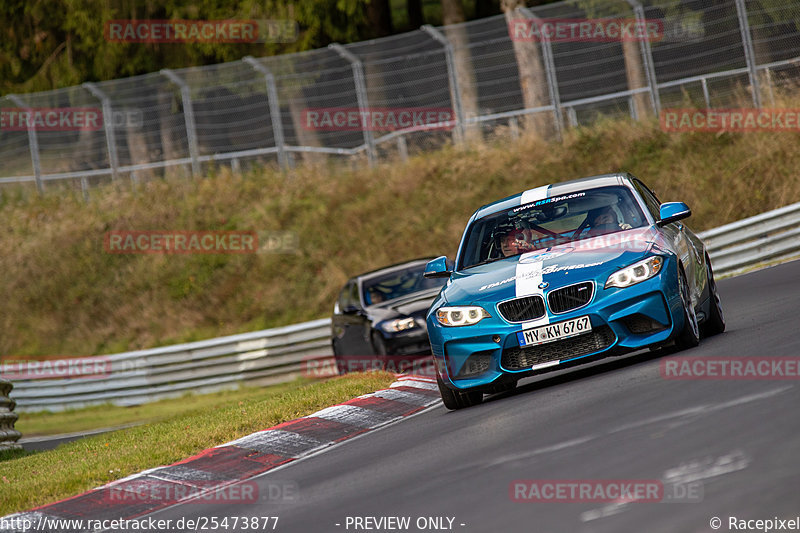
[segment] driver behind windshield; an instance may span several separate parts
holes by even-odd
[[[514,229],[500,236],[500,247],[503,257],[509,257],[531,251],[535,249],[533,245],[529,240],[525,230],[518,229]]]
[[[589,222],[589,235],[600,235],[617,231],[621,229],[631,229],[631,225],[624,223],[620,224],[616,213],[610,205],[604,207],[591,210],[587,215],[587,219]]]

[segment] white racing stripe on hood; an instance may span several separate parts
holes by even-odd
[[[540,295],[544,298],[543,291],[538,287],[542,280],[543,260],[534,260],[530,262],[522,262],[525,258],[534,256],[542,251],[540,251],[523,254],[519,257],[520,261],[516,267],[516,275],[515,288],[517,297],[523,296]],[[520,205],[524,205],[536,201],[547,198],[547,193],[549,186],[544,186],[525,191],[521,196]],[[523,329],[549,324],[549,319],[546,313],[545,316],[537,320],[525,322],[521,324]]]

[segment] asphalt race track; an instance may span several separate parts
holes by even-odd
[[[441,404],[395,424],[255,478],[264,496],[274,487],[295,486],[295,497],[254,504],[182,504],[152,514],[157,518],[278,516],[277,532],[395,531],[399,529],[354,527],[347,517],[410,517],[410,527],[398,531],[445,530],[452,518],[452,530],[468,532],[712,532],[711,518],[720,518],[723,526],[715,531],[730,531],[728,519],[792,519],[800,515],[800,388],[795,380],[666,380],[660,373],[660,360],[670,354],[648,352],[599,362],[590,367],[524,380],[514,393],[487,399],[481,406],[450,413]],[[704,340],[699,347],[679,354],[700,358],[711,356],[799,356],[800,261],[718,282],[729,330],[722,335]],[[551,502],[514,502],[508,489],[518,480],[662,480],[665,501],[655,503]],[[438,529],[416,527],[420,517],[446,517]]]

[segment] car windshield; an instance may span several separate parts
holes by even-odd
[[[466,268],[544,248],[646,225],[646,221],[638,204],[627,187],[613,186],[586,190],[531,202],[512,209],[497,212],[474,221],[470,227],[463,245],[459,268]]]
[[[416,292],[439,288],[444,285],[447,279],[431,279],[423,277],[425,264],[421,264],[406,269],[398,270],[362,279],[363,298],[366,305],[373,305],[406,296]]]

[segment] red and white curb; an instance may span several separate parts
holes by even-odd
[[[144,471],[64,500],[0,518],[0,533],[14,533],[38,529],[36,525],[56,519],[83,519],[102,520],[131,519],[184,501],[197,499],[226,487],[287,464],[354,437],[405,418],[439,402],[440,398],[435,378],[401,375],[389,388],[363,395],[304,417],[283,423],[201,452],[180,462]],[[33,524],[32,528],[22,528],[19,524]]]

